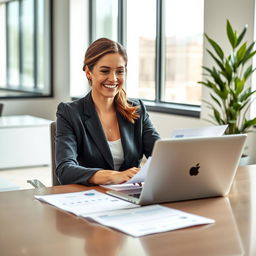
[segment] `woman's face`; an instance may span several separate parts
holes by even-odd
[[[118,53],[114,53],[112,54],[108,54],[102,57],[96,64],[91,72],[86,66],[86,74],[89,79],[90,77],[93,94],[96,96],[107,98],[114,98],[117,93],[124,84],[125,76],[126,65],[125,61],[122,56]]]

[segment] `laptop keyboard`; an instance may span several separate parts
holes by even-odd
[[[128,196],[135,197],[135,198],[139,198],[140,197],[140,193],[137,193],[133,194],[128,194]]]

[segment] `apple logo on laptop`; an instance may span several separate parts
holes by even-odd
[[[196,165],[196,166],[191,167],[190,170],[190,174],[191,176],[195,176],[198,175],[200,166],[198,162]]]

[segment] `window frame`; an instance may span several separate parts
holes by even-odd
[[[38,5],[37,0],[33,0],[33,31],[34,29],[33,38],[33,89],[28,88],[23,86],[21,82],[23,73],[22,72],[23,67],[22,66],[23,59],[22,58],[23,53],[22,48],[22,27],[21,22],[22,8],[23,8],[21,0],[18,0],[19,8],[19,16],[18,20],[19,24],[19,37],[18,41],[19,49],[19,84],[16,88],[8,84],[9,82],[9,46],[8,38],[9,40],[8,15],[8,4],[16,0],[8,0],[0,3],[6,5],[6,15],[5,20],[6,26],[6,63],[6,87],[0,87],[0,90],[9,91],[14,93],[17,92],[17,94],[13,95],[4,96],[0,96],[0,99],[8,99],[31,98],[50,98],[54,97],[53,80],[53,1],[49,0],[49,9],[47,10],[49,13],[48,18],[49,16],[49,44],[49,60],[47,64],[49,65],[47,72],[49,72],[49,91],[46,93],[48,94],[38,91],[38,55],[37,46],[38,40],[37,35],[38,29],[37,25],[38,9]],[[22,93],[19,96],[18,93]]]

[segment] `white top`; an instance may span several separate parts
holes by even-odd
[[[108,141],[108,143],[110,150],[112,154],[114,164],[114,168],[115,170],[119,170],[120,167],[124,160],[124,155],[123,148],[121,143],[121,139],[119,139],[115,141]]]

